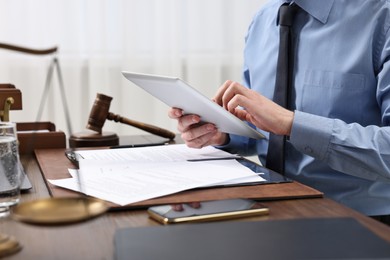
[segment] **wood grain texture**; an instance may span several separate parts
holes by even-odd
[[[10,218],[0,220],[0,232],[13,236],[22,243],[23,249],[18,253],[4,259],[114,259],[113,239],[115,231],[119,228],[153,226],[160,224],[148,218],[146,210],[132,210],[110,212],[98,218],[85,222],[63,226],[35,226],[17,222]],[[326,198],[308,198],[304,199],[294,199],[265,201],[261,202],[270,208],[270,215],[241,219],[251,221],[264,221],[276,219],[288,219],[322,217],[353,217],[365,226],[384,239],[390,242],[390,227],[389,227],[331,200]],[[31,190],[22,194],[22,202],[42,198],[46,198],[50,196],[38,164],[33,155],[22,156],[22,163],[33,186]],[[61,161],[53,161],[58,164],[56,169],[63,175],[64,169]]]

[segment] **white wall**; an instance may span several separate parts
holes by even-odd
[[[245,35],[249,24],[253,16],[265,0],[244,1],[240,0],[52,0],[1,0],[0,5],[0,41],[40,49],[55,46],[59,47],[58,57],[61,65],[66,90],[66,97],[72,118],[72,126],[73,132],[83,131],[91,108],[97,92],[112,96],[111,111],[132,119],[154,124],[176,132],[176,123],[167,117],[168,107],[142,91],[124,79],[120,72],[124,70],[180,77],[211,98],[219,85],[228,79],[241,81],[242,53]],[[48,66],[53,56],[37,56],[18,53],[0,49],[0,83],[14,83],[23,93],[23,111],[11,111],[11,121],[36,121]],[[58,128],[68,133],[57,78],[55,77],[40,121],[53,121]],[[122,135],[145,133],[130,126],[125,126],[112,122],[105,122],[104,131],[114,131]]]

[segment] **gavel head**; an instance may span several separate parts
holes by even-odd
[[[88,119],[88,123],[86,127],[86,128],[97,132],[101,134],[102,132],[102,128],[106,120],[109,113],[109,109],[111,101],[112,101],[112,97],[104,95],[104,94],[97,93],[97,95],[92,108]]]

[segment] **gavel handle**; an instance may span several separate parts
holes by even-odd
[[[109,120],[122,123],[133,126],[153,134],[173,140],[175,137],[175,133],[172,132],[162,128],[148,124],[140,122],[126,118],[122,117],[119,115],[109,112],[107,118]]]

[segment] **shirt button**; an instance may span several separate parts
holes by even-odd
[[[304,149],[306,153],[307,153],[311,154],[313,151],[311,147],[307,146],[304,148]]]

